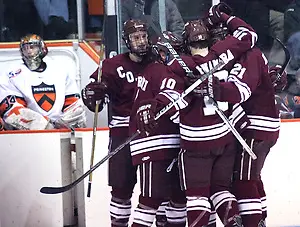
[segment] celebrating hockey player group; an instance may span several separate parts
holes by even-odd
[[[156,43],[151,44],[148,39],[147,25],[142,21],[133,19],[125,22],[123,30],[123,38],[130,51],[103,61],[101,82],[96,79],[97,72],[92,76],[93,81],[82,90],[83,102],[93,111],[97,101],[104,105],[108,96],[111,108],[110,133],[110,152],[138,130],[139,134],[128,145],[109,160],[109,185],[112,186],[110,208],[111,226],[128,226],[129,218],[131,214],[131,199],[137,176],[137,167],[140,173],[140,193],[138,206],[134,210],[132,227],[151,226],[156,221],[156,226],[198,227],[203,226],[216,226],[216,214],[225,226],[263,227],[267,216],[266,197],[260,173],[270,149],[276,142],[279,135],[280,121],[278,111],[275,106],[274,89],[281,88],[286,75],[278,75],[281,67],[273,67],[269,74],[268,62],[265,56],[255,45],[258,37],[252,27],[240,19],[231,15],[231,9],[223,3],[211,7],[208,17],[186,23],[182,37],[177,37],[169,32],[164,32]],[[233,125],[257,157],[253,159],[233,133],[229,125]],[[205,74],[216,69],[218,70],[210,75],[190,93],[182,99],[182,94]],[[162,116],[157,119],[156,114],[171,102],[175,104]],[[220,111],[225,118],[219,116]]]

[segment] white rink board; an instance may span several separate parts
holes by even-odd
[[[108,179],[108,162],[106,162],[93,172],[93,177],[91,193],[91,197],[89,199],[87,196],[88,176],[83,183],[80,183],[76,188],[77,201],[78,207],[78,226],[85,227],[110,226],[109,212],[110,194],[111,188],[107,185]],[[92,143],[92,131],[88,131],[84,132],[75,132],[76,142],[76,175],[80,176],[90,168],[90,162]],[[94,161],[95,164],[108,154],[108,131],[98,131],[96,135],[96,143]],[[134,208],[136,206],[138,198],[138,187],[136,187],[132,202]]]
[[[71,177],[70,147],[69,142],[70,133],[66,132],[30,133],[23,132],[16,134],[0,134],[1,151],[0,168],[0,227],[61,227],[65,225],[74,224],[73,207],[73,200],[70,193],[55,195],[44,195],[39,192],[40,188],[44,186],[59,186],[63,184],[70,183]]]
[[[93,178],[91,198],[86,198],[88,178],[74,189],[77,196],[71,197],[73,191],[57,195],[41,195],[38,190],[43,186],[61,186],[70,182],[71,166],[71,156],[69,152],[69,141],[70,133],[42,133],[0,134],[1,149],[0,172],[0,227],[58,227],[74,222],[73,211],[73,201],[78,205],[78,227],[87,227],[110,226],[109,214],[110,188],[107,184],[107,162],[94,171]],[[267,194],[268,211],[267,227],[300,226],[300,181],[298,177],[300,170],[299,162],[300,158],[297,141],[299,136],[300,122],[282,123],[279,141],[272,149],[266,161],[262,174]],[[79,130],[75,132],[76,150],[76,163],[77,169],[74,173],[78,176],[89,169],[92,139],[92,131],[83,131]],[[94,165],[108,153],[108,131],[97,131],[97,136]],[[136,205],[138,197],[138,184],[133,197],[133,209]]]
[[[280,137],[276,145],[271,149],[262,172],[262,177],[264,182],[267,195],[268,212],[267,227],[292,226],[300,226],[300,180],[298,176],[300,172],[300,151],[298,151],[298,141],[300,133],[300,122],[292,122],[288,123],[282,123]],[[80,193],[81,205],[85,202],[86,216],[80,218],[80,220],[86,219],[86,225],[81,223],[80,227],[87,226],[87,227],[106,226],[110,226],[109,215],[110,187],[107,186],[107,163],[102,164],[104,165],[95,170],[93,176],[92,193],[91,198],[86,198],[87,179],[81,187],[84,186],[85,191]],[[84,170],[89,170],[89,164],[91,151],[92,131],[88,132],[78,132],[77,135],[83,143],[77,144],[77,148],[82,150],[83,157],[79,157],[83,162]],[[108,138],[108,131],[98,131],[97,138],[94,164],[107,154]],[[138,197],[138,187],[137,185],[133,199],[133,208],[135,207]],[[85,215],[82,210],[79,215]]]

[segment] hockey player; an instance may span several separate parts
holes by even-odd
[[[266,216],[266,198],[260,174],[266,158],[271,148],[276,142],[279,135],[280,121],[278,111],[275,105],[274,88],[271,79],[276,83],[276,90],[283,87],[275,79],[280,68],[272,68],[269,76],[268,65],[268,61],[262,52],[257,48],[253,48],[242,55],[234,64],[230,71],[226,82],[220,82],[218,78],[214,78],[212,86],[213,90],[214,99],[218,101],[232,103],[230,104],[240,103],[247,115],[250,121],[250,125],[242,132],[242,136],[253,151],[257,156],[257,160],[252,160],[248,153],[237,143],[238,152],[235,166],[233,187],[234,193],[238,201],[240,213],[244,227],[265,226],[264,220]],[[223,39],[227,35],[223,33],[221,27],[212,30],[212,34],[216,35],[215,39]],[[198,88],[205,94],[209,94],[208,87]]]
[[[14,65],[0,77],[0,114],[5,122],[16,129],[32,130],[34,129],[39,130],[53,128],[52,123],[61,122],[68,127],[85,127],[86,119],[82,102],[79,95],[79,90],[75,81],[69,71],[68,66],[64,65],[57,61],[46,57],[48,50],[43,40],[37,35],[31,34],[21,38],[20,46],[20,52],[22,56],[23,64]]]
[[[180,140],[178,120],[178,113],[170,117],[166,116],[162,116],[159,122],[159,127],[150,135],[147,134],[147,129],[137,125],[147,112],[142,111],[148,103],[159,94],[167,96],[171,96],[178,95],[178,90],[182,91],[185,86],[183,79],[180,83],[176,83],[176,75],[167,69],[166,64],[171,60],[172,56],[168,50],[163,44],[163,40],[159,40],[153,48],[154,61],[146,67],[142,73],[138,78],[138,88],[130,120],[130,129],[133,134],[139,127],[141,134],[130,143],[131,152],[133,164],[139,166],[141,191],[139,198],[139,203],[135,211],[132,227],[152,226],[155,216],[160,205],[163,201],[167,203],[166,212],[167,224],[158,226],[170,226],[185,227],[186,221],[186,200],[184,192],[180,188],[178,169],[176,162],[180,148]],[[180,48],[180,42],[171,32],[165,32],[164,36],[178,51]],[[188,103],[182,102],[181,105],[185,105]]]
[[[147,66],[147,55],[149,48],[148,34],[146,24],[140,20],[133,20],[125,21],[123,29],[123,39],[129,50],[129,52],[121,54],[109,59],[104,60],[102,66],[102,75],[101,82],[97,82],[97,72],[92,77],[93,81],[86,86],[82,91],[83,101],[93,112],[96,100],[100,100],[103,105],[104,99],[108,94],[111,110],[111,119],[109,123],[110,133],[110,142],[109,151],[113,151],[116,147],[125,141],[129,135],[129,119],[134,99],[138,76],[142,70]],[[109,160],[109,184],[112,188],[111,195],[110,211],[111,219],[111,226],[127,226],[131,212],[131,199],[134,187],[136,183],[136,168],[132,163],[129,144]]]
[[[180,119],[181,151],[179,155],[179,166],[182,186],[186,193],[187,199],[187,214],[189,226],[204,226],[208,224],[211,207],[209,201],[210,197],[221,219],[225,226],[241,226],[241,221],[238,210],[236,199],[229,191],[235,156],[234,141],[229,129],[210,106],[206,99],[197,99],[193,96],[188,106],[180,111]],[[208,30],[202,21],[198,20],[187,23],[185,27],[184,40],[193,57],[182,57],[183,61],[179,63],[174,59],[170,67],[172,71],[179,75],[183,78],[186,77],[186,67],[184,67],[183,62],[197,75],[201,75],[217,64],[219,56],[226,63],[231,63],[236,58],[244,52],[254,46],[257,37],[251,27],[239,19],[227,16],[220,18],[220,12],[214,11],[210,19],[221,20],[226,22],[235,35],[229,37],[226,41],[218,43],[208,50],[209,40]],[[139,109],[145,112],[139,114],[145,117],[140,118],[140,129],[146,128],[151,132],[154,120],[155,113],[159,111],[160,103],[168,104],[168,102],[177,100],[178,95],[169,96],[159,95],[156,98],[147,104],[143,103],[144,108]],[[229,112],[227,103],[221,103],[223,109],[228,117]],[[175,107],[180,109],[180,105]]]

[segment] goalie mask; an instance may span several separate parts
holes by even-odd
[[[42,62],[42,59],[47,55],[48,51],[48,50],[44,42],[40,36],[33,34],[21,38],[20,45],[20,50],[22,57],[23,60],[27,67],[32,71],[37,70],[40,66]]]
[[[140,57],[146,55],[148,51],[150,46],[148,36],[147,27],[145,23],[143,21],[135,19],[129,19],[131,20],[127,20],[124,24],[122,37],[128,49],[133,53]]]
[[[190,49],[187,47],[191,46],[197,48],[204,48],[208,47],[209,33],[208,29],[202,20],[192,20],[194,21],[190,21],[185,24],[183,33],[182,33],[184,45],[185,45],[185,48]]]

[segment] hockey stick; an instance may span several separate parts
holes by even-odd
[[[245,141],[240,134],[231,123],[227,117],[224,113],[219,107],[217,102],[214,100],[213,89],[213,76],[211,73],[208,78],[208,90],[209,96],[208,94],[209,100],[209,101],[213,106],[214,107],[216,112],[223,121],[229,128],[230,130],[243,147],[253,160],[257,159],[257,157],[255,154]]]
[[[229,128],[236,138],[240,143],[253,160],[256,160],[257,158],[257,157],[250,147],[248,145],[246,142],[235,128],[228,119],[224,113],[219,107],[216,101],[212,98],[210,98],[211,105],[212,104],[215,108],[215,110],[220,117],[226,124]]]
[[[93,130],[92,145],[90,161],[90,168],[94,167],[93,166],[95,149],[96,137],[97,131],[98,117],[100,101],[98,100],[97,99],[96,103],[94,115],[93,124]],[[89,176],[87,193],[87,197],[90,197],[91,193],[92,179],[92,171]],[[99,67],[98,71],[97,82],[100,82],[102,74],[102,62],[100,59]]]
[[[193,73],[176,51],[155,25],[152,20],[151,17],[145,15],[146,19],[152,28],[157,34],[158,35],[160,35],[165,43],[165,45],[173,56],[178,62],[182,68],[183,68],[187,75],[187,77],[191,77],[192,76],[194,77]],[[217,113],[226,124],[234,135],[251,157],[251,158],[255,160],[257,158],[255,154],[241,136],[231,123],[223,112],[218,106],[216,102],[215,103],[214,107],[215,107]],[[209,93],[213,94],[212,85],[213,75],[211,74],[206,78],[208,79],[208,83]],[[188,89],[192,87],[191,85]],[[193,89],[197,87],[197,86],[193,88]]]
[[[135,138],[141,133],[137,130],[133,135],[129,137],[121,144],[115,149],[98,162],[97,164],[93,166],[86,172],[76,180],[70,184],[65,186],[59,187],[42,187],[40,190],[41,193],[48,194],[55,194],[62,193],[71,189],[83,180],[101,165],[116,154],[121,150]],[[221,61],[212,69],[208,72],[206,73],[202,76],[183,92],[182,92],[180,96],[176,101],[172,102],[171,102],[158,112],[155,117],[156,121],[158,119],[169,110],[177,103],[190,93],[198,86],[204,81],[208,78],[209,75],[217,71],[224,66],[223,62]]]
[[[281,78],[283,73],[286,69],[289,63],[291,58],[290,53],[286,46],[284,45],[280,39],[276,37],[275,39],[281,46],[284,51],[285,55],[285,60],[282,66],[282,67],[278,73],[278,74],[275,81],[273,81],[273,85],[277,84],[275,83],[279,81],[280,81]]]

